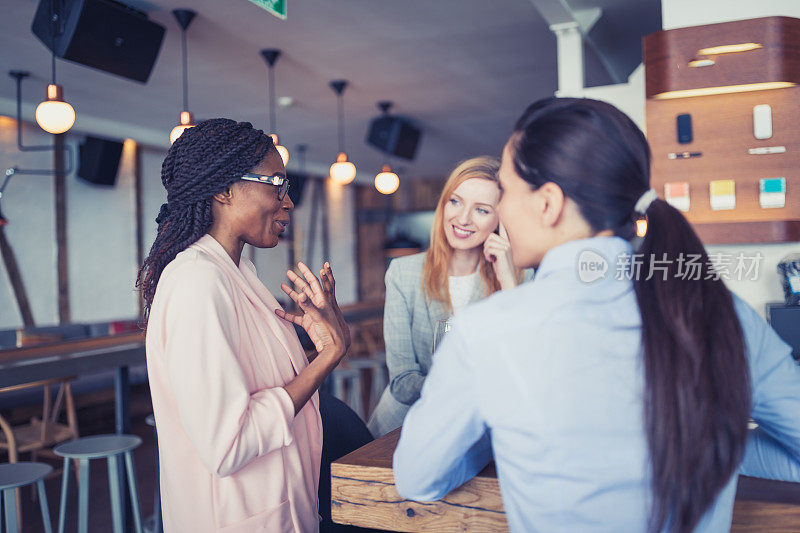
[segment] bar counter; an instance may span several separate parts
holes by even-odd
[[[479,475],[448,494],[443,500],[436,502],[415,502],[401,498],[395,489],[392,468],[392,456],[400,436],[399,428],[332,463],[332,517],[336,523],[393,531],[508,531],[494,464],[490,463]],[[781,482],[740,476],[738,485],[731,531],[800,531],[800,484]]]

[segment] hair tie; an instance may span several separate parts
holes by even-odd
[[[156,224],[160,224],[169,216],[170,210],[168,203],[164,202],[161,206],[159,213],[155,220]]]
[[[644,215],[647,211],[654,200],[659,199],[656,191],[652,189],[649,189],[641,195],[637,201],[634,207],[634,212]]]

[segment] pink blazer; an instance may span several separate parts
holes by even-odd
[[[259,280],[253,263],[243,257],[238,268],[224,249],[211,235],[206,235],[176,257],[162,272],[151,310],[146,339],[148,373],[158,435],[162,508],[165,532],[318,532],[317,494],[322,443],[322,428],[317,393],[295,417],[292,401],[283,386],[290,382],[308,363],[292,325],[273,315],[279,304]]]

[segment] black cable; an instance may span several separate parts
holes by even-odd
[[[270,118],[270,133],[276,133],[276,122],[275,118],[276,114],[275,103],[275,86],[274,67],[270,66],[268,70],[269,84],[269,96]]]
[[[56,44],[57,22],[60,17],[56,16],[55,4],[56,0],[51,0],[50,5],[51,36],[51,83],[56,85],[56,63],[55,54]]]
[[[186,29],[182,29],[182,47],[183,69],[183,110],[188,112],[188,70],[186,31]]]
[[[339,153],[346,153],[344,147],[344,116],[343,97],[340,92],[338,95],[338,104],[339,126]]]

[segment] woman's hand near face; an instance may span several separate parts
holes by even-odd
[[[286,282],[281,285],[282,290],[300,307],[302,314],[289,313],[281,309],[275,310],[276,316],[301,326],[308,334],[320,356],[327,358],[336,363],[340,361],[347,351],[349,344],[349,330],[341,317],[341,313],[335,299],[333,276],[329,266],[322,285],[313,273],[304,263],[300,262],[298,268],[303,276],[299,276],[293,271],[287,271],[287,276],[298,290],[293,290]]]
[[[493,267],[502,290],[505,290],[516,286],[518,282],[511,255],[511,249],[505,228],[500,223],[499,230],[499,234],[493,233],[489,235],[483,246],[483,251],[485,259],[491,263]]]

